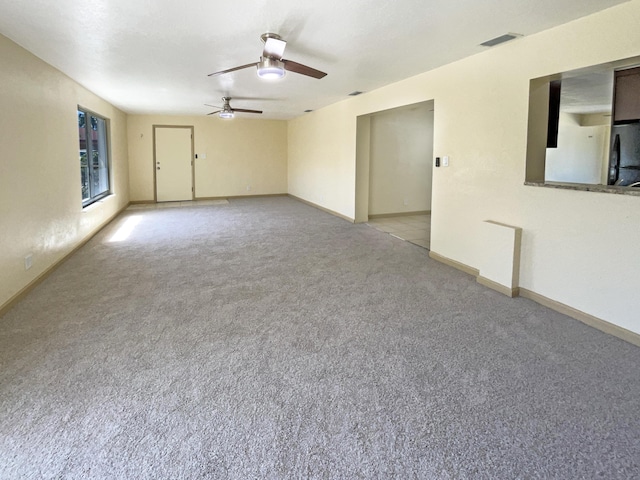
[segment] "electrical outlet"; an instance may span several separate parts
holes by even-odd
[[[403,201],[403,205],[406,206],[408,206],[409,202],[409,201],[407,197],[405,197]]]
[[[246,188],[247,191],[250,191],[251,190],[251,186],[249,185],[247,185]]]
[[[29,270],[32,267],[33,263],[33,254],[29,254],[25,256],[24,259],[25,270]]]

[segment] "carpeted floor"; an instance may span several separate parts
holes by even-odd
[[[0,478],[250,479],[255,478],[425,479],[470,478],[640,478],[640,349],[524,299],[510,299],[477,284],[473,278],[429,259],[427,250],[363,225],[354,225],[286,197],[238,200],[222,205],[128,211],[105,229],[0,320]]]

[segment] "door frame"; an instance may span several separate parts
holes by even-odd
[[[156,128],[177,128],[190,129],[191,133],[191,184],[191,192],[192,190],[191,201],[195,200],[195,166],[194,157],[195,159],[194,150],[194,126],[184,125],[157,125],[153,124],[153,162],[152,166],[153,172],[154,196],[154,203],[158,203],[157,196],[157,186],[156,163]]]
[[[369,221],[370,170],[371,144],[371,119],[375,114],[386,112],[393,110],[401,110],[412,106],[416,106],[432,102],[434,107],[433,136],[434,152],[431,159],[432,176],[431,181],[431,213],[434,210],[433,197],[435,178],[434,160],[435,156],[435,99],[428,99],[409,104],[399,106],[360,115],[356,117],[356,163],[354,223],[365,223]]]

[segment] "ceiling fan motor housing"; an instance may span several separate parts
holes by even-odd
[[[269,38],[272,38],[278,40],[282,40],[282,37],[279,35],[275,33],[268,32],[263,34],[260,37],[263,43],[266,43]]]

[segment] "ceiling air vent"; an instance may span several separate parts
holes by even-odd
[[[522,36],[521,34],[513,33],[508,33],[492,39],[484,42],[480,44],[481,46],[490,47],[513,40]]]
[[[356,96],[361,94],[364,92],[358,91],[354,91],[348,94],[350,96]]]

